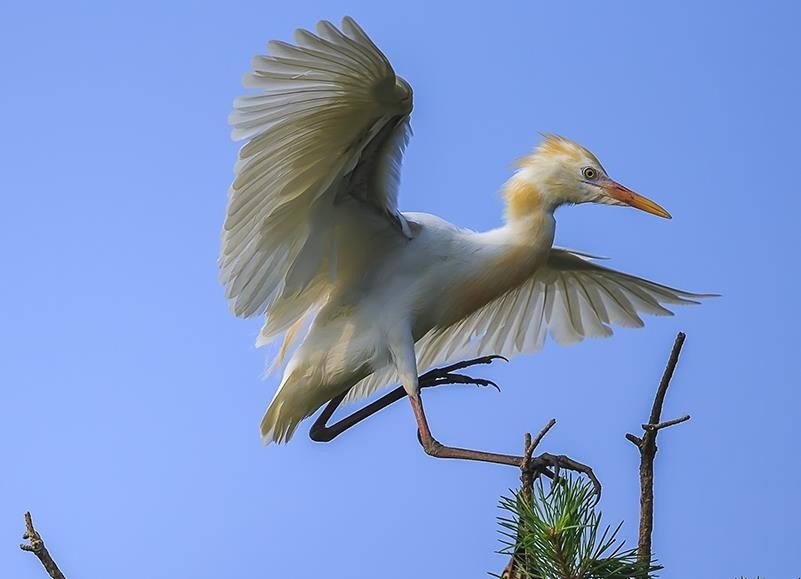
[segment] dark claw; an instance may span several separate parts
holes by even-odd
[[[474,384],[480,386],[493,386],[500,392],[499,386],[494,381],[486,379],[475,378],[465,375],[456,373],[455,371],[480,364],[490,364],[495,360],[500,359],[508,361],[505,357],[498,355],[490,355],[460,362],[447,366],[430,370],[419,377],[418,382],[420,388],[428,387],[447,384]]]
[[[493,361],[497,359],[498,360],[502,360],[508,363],[509,359],[504,356],[500,355],[491,355],[481,358],[478,359],[483,361],[480,363],[484,363],[489,364]]]
[[[593,486],[594,492],[596,496],[595,505],[599,502],[601,497],[602,487],[600,482],[590,467],[573,460],[566,456],[562,455],[557,456],[548,453],[544,453],[531,459],[530,467],[534,474],[535,478],[540,474],[544,474],[550,478],[554,483],[558,482],[559,473],[561,469],[567,469],[587,476]],[[555,469],[553,473],[547,470],[549,466]]]
[[[483,387],[491,386],[495,388],[499,393],[501,390],[498,384],[491,380],[485,379],[481,379],[474,382],[479,386],[485,386]]]
[[[559,482],[559,476],[561,468],[560,464],[562,459],[566,457],[559,455],[556,456],[553,464],[554,470],[554,477],[552,480],[552,490],[554,485]]]
[[[420,380],[435,378],[444,376],[449,374],[452,372],[480,364],[490,364],[495,360],[499,359],[508,362],[508,359],[503,356],[497,355],[491,355],[463,361],[447,366],[430,370],[421,376],[420,375]]]
[[[450,373],[442,378],[449,380],[447,381],[451,383],[466,384],[473,384],[479,386],[485,386],[483,387],[491,386],[495,388],[500,392],[499,386],[493,381],[488,379],[476,378],[461,374]]]

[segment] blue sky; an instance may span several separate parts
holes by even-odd
[[[479,577],[502,568],[495,518],[499,496],[518,482],[515,469],[430,459],[419,450],[408,405],[396,405],[330,445],[313,444],[302,434],[285,447],[261,447],[256,428],[276,382],[260,380],[266,353],[252,347],[260,322],[230,316],[214,263],[236,146],[225,122],[250,60],[272,38],[289,39],[294,28],[350,14],[360,22],[415,90],[414,136],[406,157],[401,207],[435,213],[463,226],[484,230],[498,225],[502,209],[497,193],[514,159],[536,145],[539,130],[562,133],[593,149],[613,177],[664,205],[675,217],[669,222],[633,210],[585,206],[559,210],[557,243],[612,258],[611,266],[690,290],[721,292],[725,297],[599,341],[563,348],[551,343],[541,352],[483,372],[502,384],[502,392],[455,387],[425,394],[433,432],[445,443],[509,452],[518,451],[524,431],[536,431],[552,416],[560,421],[542,446],[592,464],[606,487],[601,507],[609,523],[625,519],[624,537],[635,540],[638,504],[637,453],[623,437],[645,419],[672,340],[679,329],[689,335],[665,410],[666,418],[690,412],[692,421],[662,434],[657,458],[655,551],[669,577],[795,576],[801,572],[796,550],[801,532],[801,464],[798,454],[801,384],[797,360],[799,209],[799,4],[791,2],[735,3],[529,2],[452,7],[426,2],[263,2],[7,3],[0,11],[0,47],[3,61],[0,241],[5,251],[0,289],[0,575],[20,578],[44,577],[35,558],[16,549],[27,508],[69,577],[369,577]]]

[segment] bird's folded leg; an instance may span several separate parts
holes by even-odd
[[[310,438],[317,442],[329,442],[343,432],[393,403],[406,396],[406,390],[401,386],[332,425],[327,425],[328,421],[347,395],[347,391],[331,400],[312,425],[309,432]],[[503,356],[491,355],[460,362],[441,368],[432,369],[419,377],[418,382],[420,388],[425,388],[448,384],[474,384],[480,386],[492,386],[499,390],[498,385],[493,381],[455,373],[455,371],[479,364],[489,364],[498,359],[507,360]]]
[[[346,396],[346,392],[331,400],[309,429],[309,437],[316,442],[329,442],[340,434],[384,408],[406,396],[406,392],[403,387],[399,387],[357,411],[349,415],[330,426],[326,424]]]

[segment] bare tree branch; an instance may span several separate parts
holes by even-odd
[[[556,423],[556,419],[552,418],[541,430],[532,442],[531,434],[527,432],[524,437],[524,452],[523,459],[520,466],[521,470],[521,479],[523,496],[527,501],[531,501],[533,491],[534,471],[531,467],[532,454],[547,433]]]
[[[678,424],[690,420],[690,415],[684,415],[684,416],[659,423],[655,425],[651,424],[645,424],[641,425],[643,429],[647,431],[650,430],[654,431],[658,430]]]
[[[54,579],[66,579],[64,575],[58,567],[46,548],[43,540],[33,526],[32,519],[30,512],[26,512],[24,516],[26,525],[26,530],[23,535],[23,539],[29,540],[29,544],[20,544],[20,548],[24,551],[32,552],[36,555],[49,575]]]
[[[666,393],[677,364],[682,347],[686,338],[685,333],[679,332],[674,343],[671,353],[656,394],[648,423],[641,425],[644,431],[642,437],[631,434],[626,434],[626,439],[633,443],[638,449],[640,453],[640,520],[638,542],[638,560],[643,563],[645,569],[650,568],[652,548],[654,485],[654,461],[657,450],[656,441],[659,430],[690,420],[690,415],[685,415],[679,418],[660,422],[662,410]],[[646,578],[648,572],[644,571]]]

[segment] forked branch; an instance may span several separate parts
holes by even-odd
[[[666,393],[678,362],[680,353],[686,337],[684,333],[679,332],[675,341],[665,370],[656,393],[648,423],[642,424],[643,433],[641,437],[631,434],[626,434],[626,438],[636,446],[640,453],[640,466],[639,470],[641,491],[640,500],[640,519],[638,541],[638,560],[644,564],[644,569],[649,569],[651,561],[653,524],[654,484],[654,461],[657,450],[656,439],[660,430],[690,420],[690,415],[685,415],[679,418],[661,421],[661,416]]]

